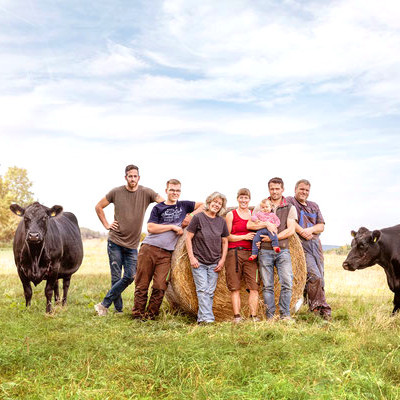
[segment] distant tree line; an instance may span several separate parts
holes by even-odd
[[[346,255],[348,254],[351,248],[351,245],[347,244],[333,249],[331,249],[326,251],[325,253],[329,254]]]
[[[20,220],[21,219],[11,212],[10,208],[10,204],[14,203],[18,203],[20,206],[25,207],[34,201],[33,193],[31,192],[32,182],[29,180],[27,171],[26,169],[15,167],[9,167],[4,176],[0,176],[0,242],[4,243],[12,240],[17,226]]]

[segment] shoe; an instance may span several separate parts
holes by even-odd
[[[108,309],[101,303],[99,303],[95,305],[94,308],[98,315],[99,316],[106,316],[108,311]]]
[[[273,247],[273,248],[275,252],[276,253],[280,253],[281,250],[280,247]]]
[[[123,311],[119,311],[115,310],[114,313],[115,316],[120,316],[124,315]]]
[[[250,316],[250,320],[253,322],[260,322],[260,318],[259,318],[256,316]]]
[[[328,322],[332,320],[332,316],[329,314],[325,313],[321,313],[321,317],[326,321],[328,321]]]
[[[257,255],[251,255],[248,259],[249,261],[253,261],[257,259]]]
[[[242,322],[243,322],[243,321],[242,317],[234,317],[233,321],[232,322],[236,324],[238,324]]]

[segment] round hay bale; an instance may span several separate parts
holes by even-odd
[[[171,269],[171,279],[166,293],[166,297],[172,308],[183,312],[193,316],[197,316],[198,305],[196,292],[191,270],[191,266],[187,253],[185,243],[186,229],[183,236],[179,239],[172,256]],[[306,266],[304,254],[300,240],[296,234],[289,238],[289,247],[291,256],[294,279],[293,282],[293,290],[291,302],[291,309],[294,313],[295,304],[303,298],[303,291],[306,280]],[[214,296],[213,309],[216,321],[224,321],[231,320],[233,316],[232,314],[231,295],[226,287],[225,268],[219,274],[217,286]],[[242,314],[247,317],[249,315],[248,302],[248,294],[245,289],[244,282],[242,282],[241,294]],[[277,305],[277,314],[279,311],[278,303],[280,290],[279,281],[275,270],[275,301]],[[259,318],[265,318],[265,309],[262,294],[262,287],[260,287]]]

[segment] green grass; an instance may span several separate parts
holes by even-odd
[[[125,312],[122,316],[111,315],[101,319],[93,314],[93,305],[99,301],[108,289],[109,279],[104,243],[85,243],[86,257],[80,272],[72,278],[68,307],[56,307],[52,316],[45,316],[44,283],[35,288],[31,308],[25,309],[22,287],[17,276],[9,263],[12,258],[9,251],[0,252],[0,322],[1,326],[0,363],[0,399],[187,399],[398,399],[400,395],[400,317],[390,317],[392,295],[386,285],[383,272],[377,267],[353,274],[341,269],[339,256],[328,257],[326,269],[327,281],[327,297],[333,308],[333,322],[326,323],[308,313],[304,306],[296,317],[296,324],[272,323],[244,323],[237,326],[227,322],[209,326],[198,326],[193,319],[183,315],[172,315],[164,302],[159,321],[138,322],[130,319],[129,310],[133,302],[133,287],[124,292]]]

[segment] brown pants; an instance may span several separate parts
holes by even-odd
[[[169,279],[171,263],[172,252],[144,243],[141,247],[138,255],[137,270],[135,277],[135,289],[134,306],[132,312],[133,318],[142,318],[153,319],[159,314],[159,310],[162,303]],[[149,285],[153,279],[152,293],[146,310],[146,306],[148,298],[148,293]]]
[[[242,277],[244,278],[247,290],[258,290],[259,286],[258,266],[256,261],[249,261],[248,259],[251,254],[251,250],[237,249],[229,249],[228,252],[225,264],[226,274],[226,282],[229,291],[233,291],[240,290]]]

